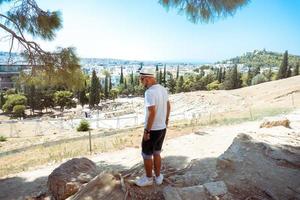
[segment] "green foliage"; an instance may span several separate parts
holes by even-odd
[[[60,106],[60,107],[62,111],[66,108],[69,108],[67,109],[74,107],[76,107],[76,102],[72,99],[73,95],[72,92],[68,91],[56,91],[54,94],[54,101],[56,105]]]
[[[27,101],[27,99],[24,95],[18,94],[12,94],[7,96],[7,99],[5,103],[2,108],[4,112],[12,112],[13,110],[14,106],[19,105],[26,105]]]
[[[84,89],[80,91],[79,94],[79,101],[82,107],[86,104],[87,104],[89,100],[87,96],[86,95],[86,90]]]
[[[98,77],[97,78],[95,70],[93,70],[92,75],[91,85],[89,95],[89,105],[90,107],[94,107],[94,106],[99,104],[100,100],[100,83]]]
[[[33,85],[38,88],[57,88],[77,92],[84,88],[85,81],[85,77],[80,67],[79,63],[79,59],[76,54],[74,48],[59,48],[54,54],[48,57],[50,63],[43,63],[46,64],[42,67],[38,67],[34,68],[32,74],[21,73],[19,79],[18,83],[29,87]]]
[[[186,92],[192,91],[193,87],[192,86],[194,82],[194,77],[193,75],[189,75],[189,77],[188,75],[184,82],[183,87],[183,91]]]
[[[143,85],[139,84],[140,85],[136,85],[134,88],[135,94],[141,96],[145,93],[145,89]]]
[[[183,75],[182,77],[181,75],[177,81],[175,91],[176,89],[176,93],[179,93],[184,91],[184,82]]]
[[[110,90],[110,96],[114,101],[116,99],[119,93],[118,89],[116,88],[114,88]]]
[[[159,0],[160,4],[162,4],[166,9],[173,8],[177,9],[180,13],[185,13],[187,19],[193,23],[204,22],[206,23],[213,22],[217,19],[221,18],[225,18],[225,17],[234,15],[235,12],[242,7],[246,5],[250,1],[248,0],[228,0],[224,1],[204,0],[200,0],[196,1],[192,0]]]
[[[265,82],[269,81],[268,80],[263,74],[259,74],[257,75],[252,79],[251,84],[251,85],[255,85]]]
[[[295,76],[299,75],[299,70],[300,62],[298,62],[293,68],[293,76]]]
[[[8,140],[7,139],[5,136],[0,135],[0,142],[4,142]]]
[[[14,7],[8,13],[8,17],[13,21],[17,23],[22,31],[25,31],[31,34],[31,35],[40,37],[43,39],[50,40],[54,39],[55,35],[55,31],[62,27],[61,13],[57,11],[52,12],[48,11],[46,12],[41,10],[37,5],[35,1],[13,1],[17,3],[13,5]],[[9,24],[12,28],[14,25],[10,20],[6,20],[6,24]]]
[[[173,94],[176,92],[176,80],[172,77],[174,76],[170,76],[170,77],[167,82],[167,86],[169,90],[170,93]]]
[[[13,113],[15,117],[20,117],[18,118],[23,117],[24,117],[25,113],[25,109],[26,109],[24,105],[15,105],[13,108]]]
[[[159,75],[159,79],[158,80],[159,84],[162,84],[163,82],[163,77],[162,70],[160,68]]]
[[[285,51],[283,59],[278,72],[277,77],[276,79],[279,80],[277,79],[282,79],[287,77],[288,69],[288,51]]]
[[[130,84],[134,86],[135,85],[134,78],[133,70],[130,75]]]
[[[0,92],[0,109],[2,109],[2,108],[5,103],[4,93],[2,92]]]
[[[218,90],[219,88],[220,82],[219,84],[218,80],[215,81],[207,85],[207,90],[210,90],[208,91],[213,90]]]
[[[233,68],[229,69],[225,76],[225,80],[223,84],[222,83],[223,89],[224,89],[228,90],[240,88],[242,85],[241,77],[241,73],[238,72],[236,64],[235,66],[234,64]]]
[[[15,89],[11,88],[12,89],[8,89],[5,93],[8,97],[8,95],[16,94],[16,93]]]
[[[104,89],[104,93],[105,99],[108,99],[109,97],[109,78],[110,74],[108,73],[106,73],[105,76]]]
[[[90,125],[88,121],[86,120],[81,120],[79,126],[77,127],[77,131],[85,131],[83,132],[88,131],[90,130]]]
[[[271,81],[273,76],[276,74],[272,72],[272,68],[270,66],[269,69],[263,71],[263,75],[266,77],[267,81]]]
[[[55,106],[54,97],[54,93],[55,91],[51,89],[44,89],[42,93],[41,106],[47,110],[47,108],[53,108]]]
[[[246,66],[250,67],[253,71],[256,67],[260,67],[263,71],[263,68],[267,68],[271,67],[273,70],[279,68],[282,62],[284,56],[283,53],[278,53],[270,51],[262,50],[255,50],[252,52],[248,52],[241,56],[222,61],[223,62],[216,62],[225,64],[226,63],[239,64],[243,64]],[[293,55],[289,54],[288,56],[288,60],[289,64],[293,65],[293,66],[300,62],[300,56]]]
[[[123,68],[123,66],[121,66],[120,80],[120,84],[123,84],[124,82]]]

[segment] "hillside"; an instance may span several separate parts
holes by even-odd
[[[207,116],[212,121],[216,120],[221,117],[224,119],[229,120],[235,117],[239,118],[246,114],[248,120],[250,119],[249,110],[252,110],[253,117],[260,114],[263,110],[272,110],[271,113],[263,112],[263,115],[273,114],[281,114],[281,110],[288,110],[300,107],[300,76],[264,83],[257,85],[239,89],[226,91],[200,91],[170,95],[170,99],[172,103],[171,126],[168,131],[168,137],[166,142],[164,155],[172,167],[179,169],[186,166],[193,159],[214,158],[206,168],[195,168],[196,172],[201,174],[200,179],[192,180],[198,183],[207,180],[207,175],[215,181],[215,172],[211,165],[215,166],[215,158],[221,155],[229,146],[236,135],[241,132],[250,134],[254,137],[258,133],[262,133],[264,136],[276,133],[294,135],[298,137],[295,133],[299,134],[299,110],[297,113],[290,115],[293,129],[285,129],[281,128],[269,130],[259,128],[260,121],[255,121],[227,126],[214,125],[208,126],[198,126],[191,128],[186,128],[177,126],[176,120],[189,119],[196,116],[198,121],[203,122]],[[106,147],[106,151],[112,151],[121,150],[113,153],[99,151],[95,151],[95,155],[89,158],[98,164],[97,165],[103,169],[127,169],[140,162],[140,136],[141,130],[137,129],[130,132],[119,133],[105,138],[98,138],[102,143],[104,140],[107,146],[112,142],[114,148]],[[47,177],[55,167],[59,165],[60,160],[56,163],[52,162],[51,167],[45,167],[40,170],[11,175],[7,178],[2,177],[0,181],[0,194],[10,196],[0,196],[2,199],[12,199],[19,195],[34,195],[45,192],[46,188]],[[13,167],[20,169],[28,170],[28,166],[35,167],[40,163],[41,157],[47,157],[46,153],[52,149],[51,153],[53,159],[58,151],[58,156],[67,159],[66,154],[73,157],[88,155],[83,153],[79,155],[72,154],[77,150],[77,146],[81,149],[86,149],[86,140],[82,141],[77,141],[49,146],[45,145],[39,149],[25,149],[21,152],[1,157],[0,166]],[[60,130],[53,135],[53,127],[44,126],[50,130],[42,135],[29,137],[23,137],[20,132],[20,137],[11,139],[1,144],[1,151],[11,150],[15,147],[21,148],[25,138],[27,143],[34,144],[33,139],[39,139],[37,143],[62,139],[68,137],[78,137],[77,131],[68,131]],[[143,107],[143,98],[138,98],[124,99],[116,100],[125,103],[130,102],[137,111],[142,113]],[[26,131],[25,123],[20,123],[19,130]],[[101,145],[96,138],[93,140],[94,148]],[[5,124],[0,124],[1,130],[10,130]],[[179,144],[184,144],[186,151],[177,149]],[[117,138],[122,138],[122,144],[117,145]],[[10,191],[14,190],[19,187],[18,193],[11,194]],[[277,141],[284,137],[277,137],[276,135],[272,138]],[[33,158],[29,155],[38,154],[40,158]],[[98,133],[100,129],[92,130],[92,134]],[[40,122],[41,129],[47,122]],[[291,144],[297,140],[292,137]],[[177,181],[186,180],[181,177]],[[183,160],[176,161],[181,156]],[[178,136],[187,135],[182,137],[177,138]]]
[[[216,63],[224,64],[228,63],[235,64],[244,64],[248,66],[257,67],[279,67],[282,61],[284,52],[280,53],[270,51],[262,50],[255,50],[252,52],[248,52],[241,56],[239,56],[229,59],[218,62]],[[300,56],[298,55],[293,55],[289,54],[288,61],[289,59],[289,64],[294,65],[300,62]]]

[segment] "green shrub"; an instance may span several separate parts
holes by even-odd
[[[0,136],[0,142],[3,142],[7,140],[8,139],[4,136]]]
[[[77,131],[86,131],[90,130],[90,125],[88,121],[86,120],[81,120],[79,126],[77,127]]]
[[[207,85],[207,90],[210,90],[208,91],[213,90],[218,90],[220,85],[218,81],[215,81]]]
[[[7,99],[5,103],[2,108],[4,112],[12,112],[15,105],[26,105],[27,101],[27,99],[24,95],[18,94],[12,94],[7,96]]]
[[[72,99],[73,97],[73,93],[69,91],[56,91],[54,94],[54,101],[56,105],[60,106],[62,111],[66,108],[68,109],[74,107],[76,107],[76,102]]]
[[[251,85],[256,85],[261,83],[266,82],[268,81],[266,77],[262,74],[260,74],[256,75],[253,79],[252,78]]]
[[[13,113],[15,117],[23,117],[25,114],[25,109],[26,109],[24,105],[15,105],[13,108]]]
[[[16,90],[14,89],[9,89],[4,93],[8,96],[9,95],[16,94]]]

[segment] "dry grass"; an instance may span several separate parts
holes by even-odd
[[[61,144],[55,144],[50,146],[40,145],[30,148],[21,152],[1,157],[0,162],[0,177],[19,172],[28,170],[28,169],[47,164],[52,164],[61,162],[66,159],[90,154],[89,148],[89,138],[75,141],[71,140]],[[168,138],[177,137],[177,136],[187,134],[197,130],[201,127],[206,126],[231,124],[260,119],[266,116],[270,116],[288,112],[292,110],[289,108],[267,108],[263,109],[252,109],[251,114],[248,112],[239,112],[221,113],[217,115],[202,117],[201,119],[183,120],[172,122],[168,130]],[[103,152],[107,152],[128,147],[135,147],[139,149],[142,130],[142,127],[134,129],[124,130],[116,134],[104,137],[92,138],[92,152],[96,154]],[[91,134],[95,135],[96,131]]]

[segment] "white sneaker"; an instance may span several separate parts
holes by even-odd
[[[163,181],[164,177],[163,174],[160,174],[157,178],[155,175],[155,181],[157,185],[161,185]]]
[[[146,177],[148,176],[144,176],[135,181],[135,184],[141,187],[148,186],[153,184],[153,180],[152,176],[151,178]]]

